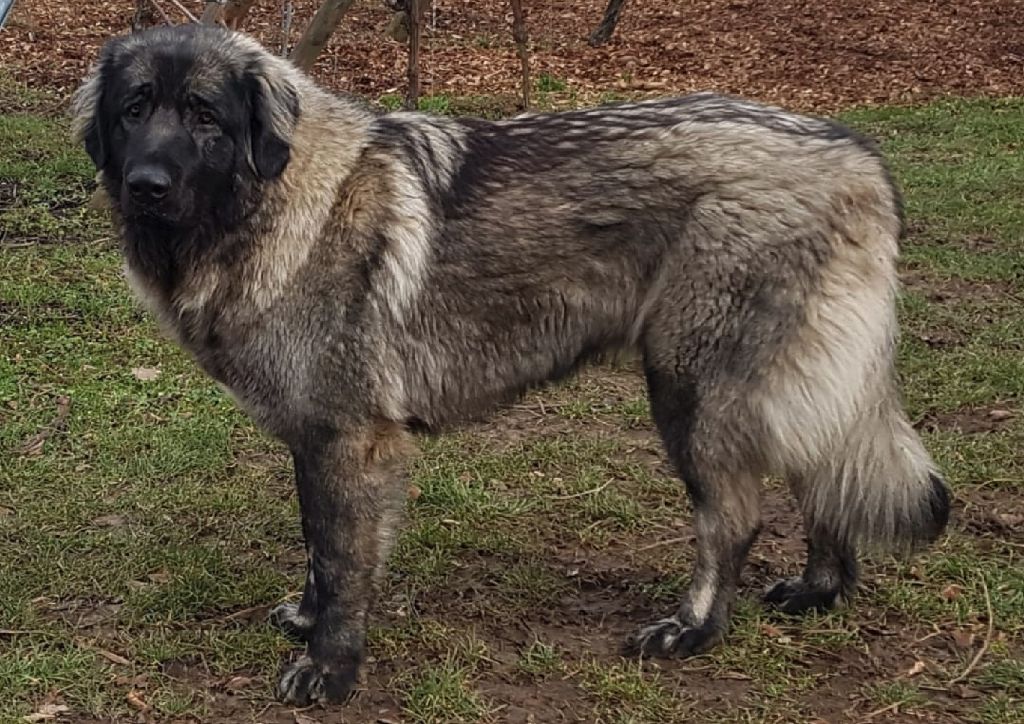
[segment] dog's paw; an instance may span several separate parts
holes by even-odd
[[[269,614],[269,623],[290,638],[303,643],[308,640],[315,625],[315,619],[299,612],[299,603],[282,603],[271,610]]]
[[[350,697],[354,690],[356,682],[356,672],[344,671],[333,671],[314,661],[308,656],[303,656],[295,662],[284,668],[276,689],[276,696],[283,703],[303,707],[315,704],[343,703]]]
[[[779,580],[769,587],[763,596],[764,603],[786,614],[797,615],[812,611],[823,612],[834,608],[842,602],[839,588],[822,588],[809,585],[801,576]]]
[[[684,658],[704,653],[720,643],[724,636],[724,630],[720,627],[709,624],[698,626],[687,626],[675,617],[660,620],[644,627],[626,642],[626,652],[631,655],[665,658],[671,657]]]

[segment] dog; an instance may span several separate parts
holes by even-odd
[[[926,547],[945,530],[951,502],[948,486],[903,412],[894,374],[898,247],[904,223],[900,195],[875,144],[834,122],[711,93],[490,121],[407,112],[379,113],[326,90],[252,39],[222,28],[188,25],[110,39],[72,100],[74,131],[98,169],[120,236],[129,284],[162,325],[262,428],[286,444],[293,457],[308,563],[302,601],[274,608],[272,622],[308,643],[304,655],[283,668],[276,695],[292,705],[345,700],[354,688],[364,656],[367,624],[404,503],[404,461],[416,437],[476,418],[609,352],[634,350],[642,360],[654,423],[693,503],[698,551],[689,588],[675,612],[627,637],[628,650],[642,656],[687,656],[707,651],[724,639],[745,557],[759,530],[760,482],[767,474],[787,479],[802,509],[809,551],[803,575],[770,586],[764,599],[787,613],[829,608],[847,600],[856,590],[858,553],[870,548],[906,553]]]

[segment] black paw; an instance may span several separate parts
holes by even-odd
[[[276,688],[276,696],[282,703],[303,707],[314,704],[343,703],[349,698],[355,689],[357,673],[355,670],[330,670],[323,665],[315,662],[308,656],[303,656],[298,661],[285,667]]]
[[[812,611],[823,612],[834,608],[841,603],[841,593],[839,588],[826,588],[814,587],[800,577],[779,580],[771,586],[763,596],[763,601],[767,604],[786,614],[797,615]]]
[[[269,623],[290,638],[300,642],[308,641],[315,625],[315,620],[311,617],[300,612],[299,603],[282,603],[271,610],[269,614]]]
[[[700,626],[688,626],[680,622],[678,618],[673,617],[659,621],[644,627],[626,642],[626,652],[630,655],[665,658],[671,657],[684,658],[704,653],[723,641],[725,631],[722,627],[706,623]]]

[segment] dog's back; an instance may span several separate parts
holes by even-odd
[[[492,122],[402,114],[375,116],[314,86],[311,80],[249,39],[218,28],[159,30],[114,42],[75,98],[76,131],[99,168],[121,224],[130,279],[203,366],[293,450],[310,562],[302,603],[277,608],[277,623],[310,640],[309,653],[286,668],[277,687],[282,698],[295,703],[344,698],[353,688],[363,654],[367,617],[403,499],[394,464],[411,427],[434,427],[566,373],[601,350],[625,346],[641,351],[655,423],[693,501],[699,553],[689,589],[674,615],[643,628],[633,642],[643,654],[688,655],[709,649],[724,636],[743,562],[760,526],[760,479],[766,472],[786,476],[802,503],[809,542],[806,571],[771,588],[767,600],[791,612],[831,606],[854,590],[857,550],[867,544],[904,549],[938,536],[949,510],[947,490],[898,404],[893,371],[899,199],[883,163],[870,144],[836,124],[712,94]],[[228,100],[199,114],[179,111],[198,83]],[[238,148],[230,160],[210,149]],[[182,148],[194,158],[184,174]]]

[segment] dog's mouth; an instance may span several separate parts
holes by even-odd
[[[141,201],[132,197],[127,188],[122,188],[121,197],[121,208],[122,216],[127,220],[135,223],[173,227],[187,226],[186,211],[178,204],[167,198],[157,201]]]

